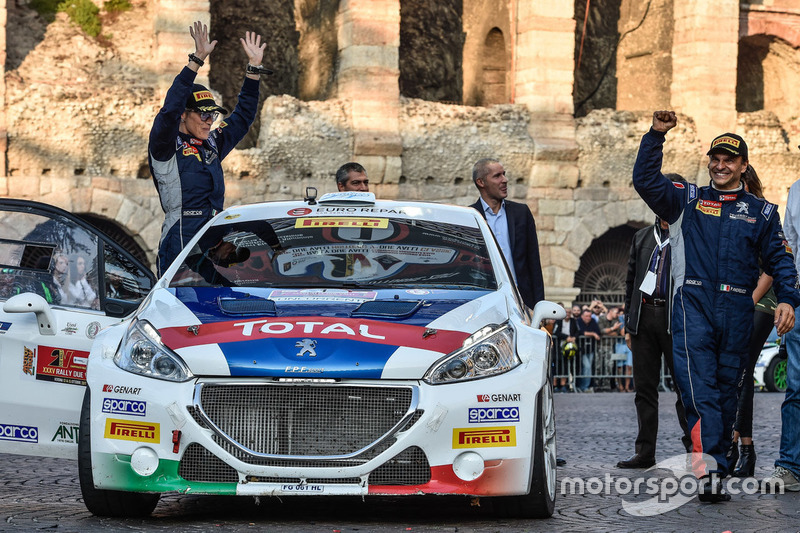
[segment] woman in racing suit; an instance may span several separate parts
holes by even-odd
[[[259,75],[270,71],[260,66],[266,44],[261,42],[261,36],[249,31],[240,41],[249,61],[244,81],[233,113],[212,130],[212,126],[219,113],[227,114],[227,110],[215,103],[213,96],[207,88],[194,82],[198,71],[217,44],[216,40],[209,42],[207,26],[197,20],[189,30],[195,44],[196,52],[189,55],[189,62],[176,77],[167,93],[163,106],[156,117],[150,133],[148,149],[150,170],[165,214],[157,260],[158,276],[162,275],[182,249],[205,223],[223,209],[225,187],[221,162],[246,134],[255,119],[259,93]]]

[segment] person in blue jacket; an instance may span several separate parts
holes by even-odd
[[[759,277],[759,257],[764,271],[773,278],[778,303],[774,321],[779,335],[791,330],[795,321],[794,310],[800,303],[794,259],[783,233],[776,206],[745,191],[740,177],[749,164],[747,143],[738,135],[726,133],[714,139],[707,154],[710,184],[702,187],[669,181],[661,172],[665,134],[677,125],[677,115],[671,111],[655,111],[650,131],[643,136],[633,171],[633,183],[636,190],[654,212],[670,224],[673,286],[672,319],[674,376],[681,392],[691,433],[694,474],[701,478],[699,500],[707,502],[727,501],[731,496],[722,491],[721,480],[735,466],[727,464],[726,453],[730,445],[737,404],[737,383],[744,371],[753,324],[753,292]],[[703,462],[700,454],[709,454],[715,461]]]
[[[150,169],[165,215],[157,258],[157,272],[160,277],[188,242],[206,222],[223,209],[225,187],[221,162],[247,133],[256,116],[259,93],[259,75],[272,72],[260,66],[266,44],[261,42],[261,36],[249,31],[240,40],[249,62],[236,107],[216,128],[211,129],[219,114],[228,114],[227,110],[217,104],[207,87],[194,83],[198,71],[217,44],[216,40],[208,42],[208,27],[197,20],[188,30],[195,43],[195,52],[189,55],[189,62],[176,77],[166,95],[164,104],[155,119],[150,133],[148,149]]]

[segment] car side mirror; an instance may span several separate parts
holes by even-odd
[[[42,296],[32,293],[25,293],[13,296],[7,300],[3,306],[3,310],[8,313],[22,313],[31,312],[35,314],[39,329],[40,335],[54,335],[57,328],[55,316],[46,300]]]
[[[536,304],[533,310],[533,316],[530,324],[535,328],[541,327],[542,321],[550,319],[563,319],[566,315],[566,310],[560,305],[549,301],[543,300]]]

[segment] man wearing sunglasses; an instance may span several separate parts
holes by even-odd
[[[227,115],[228,111],[216,103],[212,94],[207,88],[194,82],[198,71],[217,44],[216,40],[208,42],[208,27],[197,20],[189,30],[197,51],[189,55],[188,63],[177,76],[167,93],[163,106],[156,117],[150,133],[148,149],[150,170],[165,214],[157,260],[157,272],[160,277],[188,242],[205,223],[223,209],[225,186],[221,162],[247,133],[255,118],[259,94],[259,75],[272,73],[261,66],[265,46],[260,35],[248,31],[240,41],[249,61],[236,108],[216,128],[212,128],[220,113]]]

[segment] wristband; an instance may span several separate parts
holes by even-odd
[[[261,75],[262,74],[271,74],[274,72],[267,68],[260,65],[256,66],[248,64],[246,68],[246,73],[249,74]]]
[[[194,53],[190,53],[188,56],[189,60],[197,64],[201,67],[204,65],[204,61],[194,54]]]

